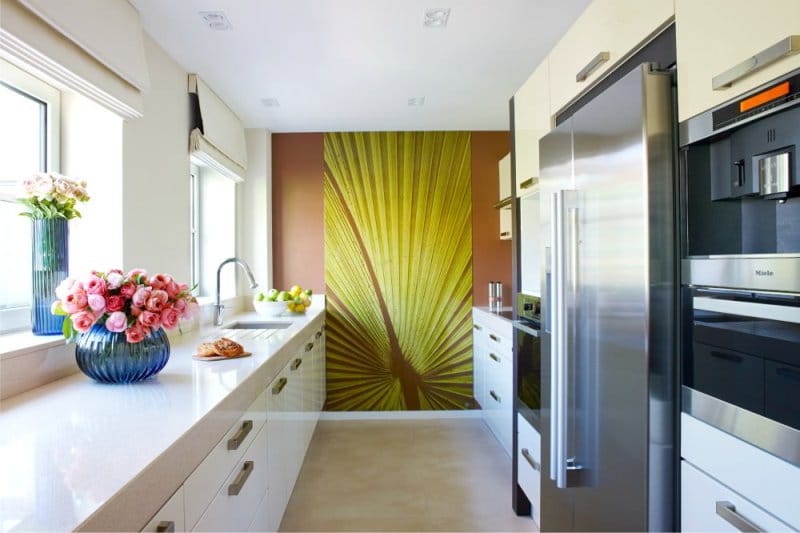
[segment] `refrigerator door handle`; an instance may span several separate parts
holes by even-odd
[[[560,413],[562,410],[560,404],[560,352],[562,347],[561,328],[563,322],[561,297],[562,293],[561,286],[563,279],[561,271],[561,264],[563,257],[563,222],[561,218],[563,197],[561,191],[556,191],[551,198],[551,249],[549,270],[551,275],[549,302],[549,324],[551,328],[550,373],[550,396],[551,416],[550,439],[550,479],[558,483],[560,479],[561,447]]]

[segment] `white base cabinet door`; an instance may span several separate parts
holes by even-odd
[[[182,485],[156,514],[142,530],[143,532],[154,533],[167,533],[171,531],[177,532],[186,530],[184,518],[184,491]]]
[[[532,517],[536,523],[540,524],[541,507],[541,440],[539,432],[527,422],[524,416],[517,414],[518,421],[517,482],[531,503]]]

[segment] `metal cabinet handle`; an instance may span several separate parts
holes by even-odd
[[[314,344],[315,343],[311,342],[307,344],[306,343],[305,350],[307,352],[313,349]]]
[[[247,436],[253,428],[253,420],[244,420],[241,427],[234,436],[227,441],[227,450],[237,450]]]
[[[322,331],[321,330],[317,332],[316,331],[315,338],[315,339],[319,339],[322,335]]]
[[[493,334],[489,334],[489,338],[492,340],[496,342],[500,342],[498,338],[498,337]]]
[[[282,390],[283,390],[287,383],[287,378],[283,377],[278,380],[278,381],[274,387],[273,385],[272,391],[272,395],[276,395],[280,394]]]
[[[600,65],[609,60],[610,56],[608,51],[603,51],[598,53],[592,60],[576,74],[576,82],[584,82]]]
[[[532,456],[527,448],[521,448],[521,454],[534,470],[539,471],[541,470],[541,466]]]
[[[742,532],[761,532],[765,531],[736,511],[735,505],[728,501],[716,501],[716,514],[729,523],[735,528]]]
[[[228,488],[228,496],[234,496],[238,495],[252,472],[254,468],[254,461],[245,461],[241,470],[232,484]]]
[[[156,533],[175,533],[175,521],[160,521],[156,528]]]
[[[297,358],[292,362],[291,369],[293,371],[294,371],[298,369],[301,366],[302,362],[302,358]]]
[[[716,91],[728,88],[741,79],[785,57],[800,51],[800,35],[790,35],[771,46],[757,53],[731,68],[717,75],[712,78],[712,89]]]
[[[500,361],[499,357],[497,355],[493,353],[489,353],[489,357],[493,360],[499,363]]]
[[[482,327],[477,324],[474,324],[473,327],[475,330],[480,331],[482,330]]]
[[[501,232],[500,235],[501,237],[510,236],[510,231],[503,231],[505,232]]]
[[[534,177],[532,177],[525,180],[520,183],[520,188],[523,189],[527,189],[538,183],[538,178]]]
[[[501,401],[498,395],[492,390],[490,390],[489,393],[492,398],[499,403],[501,403]]]

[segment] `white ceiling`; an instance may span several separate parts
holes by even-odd
[[[241,118],[246,127],[264,127],[276,132],[321,131],[508,130],[508,101],[584,8],[590,0],[130,0],[140,11],[145,31],[188,72],[198,73]],[[233,28],[229,31],[211,31],[197,12],[224,10]],[[450,7],[449,22],[445,28],[427,28],[423,26],[425,8]],[[408,107],[408,98],[425,97],[423,107]],[[276,98],[281,106],[269,108],[261,103],[264,98]]]

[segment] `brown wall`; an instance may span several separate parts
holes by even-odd
[[[509,132],[482,132],[472,132],[471,138],[473,221],[473,306],[488,306],[488,281],[499,281],[503,282],[503,301],[505,305],[512,305],[511,290],[512,264],[512,245],[510,240],[503,241],[499,239],[499,213],[492,205],[499,200],[498,161],[509,152]]]
[[[325,291],[324,249],[323,134],[319,133],[272,134],[272,200],[273,232],[273,269],[274,287],[285,290],[296,284],[320,293]]]
[[[323,151],[323,134],[319,133],[272,134],[273,231],[274,285],[278,288],[287,288],[296,283],[320,293],[325,290],[324,248]],[[498,199],[498,162],[509,150],[509,132],[471,132],[473,218],[473,305],[488,306],[488,281],[497,279],[504,284],[504,304],[511,305],[511,241],[499,241],[499,215],[493,205]]]

